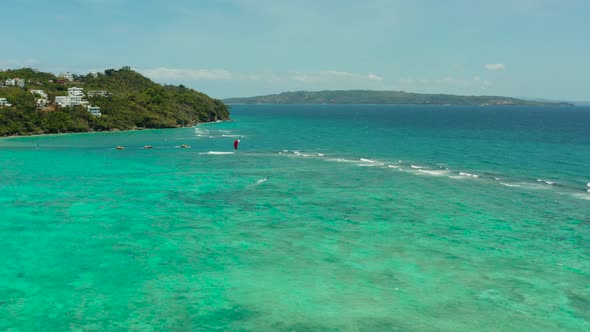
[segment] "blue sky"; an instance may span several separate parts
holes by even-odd
[[[3,30],[0,57],[0,68],[34,67],[44,71],[83,73],[128,65],[160,83],[184,84],[218,98],[256,95],[296,90],[352,89],[404,90],[413,92],[499,95],[570,100],[590,100],[590,0],[488,0],[405,0],[368,0],[360,1],[338,0],[200,0],[1,0],[0,9]]]

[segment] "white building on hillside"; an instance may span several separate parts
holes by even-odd
[[[36,99],[36,104],[39,109],[44,108],[48,103],[49,102],[48,99],[42,98],[38,99]]]
[[[84,100],[84,95],[83,88],[73,87],[68,89],[68,96],[56,96],[55,103],[62,107],[66,107],[84,105],[88,105],[88,101]]]
[[[11,78],[13,79],[8,79],[5,81],[5,85],[8,86],[17,86],[23,88],[25,87],[25,81],[24,79],[16,78]]]
[[[8,107],[12,106],[8,101],[6,98],[0,98],[0,107]]]
[[[89,102],[86,99],[85,101],[83,96],[56,96],[55,99],[55,103],[59,105],[59,106],[66,107],[84,105],[88,105]]]
[[[30,93],[35,94],[45,99],[47,99],[48,95],[43,91],[45,90],[30,90]]]
[[[108,95],[107,91],[103,90],[95,90],[91,91],[88,91],[88,97],[93,97],[97,96],[104,97],[108,97]]]
[[[70,101],[69,96],[56,96],[55,99],[55,103],[59,106],[63,107],[67,107],[70,106]]]
[[[94,116],[100,117],[102,115],[101,112],[100,107],[96,106],[92,106],[88,105],[87,108],[88,112],[89,112]]]
[[[68,88],[68,95],[71,96],[84,96],[83,89],[84,88],[72,87],[70,88]]]
[[[69,96],[70,104],[70,106],[87,105],[88,103],[89,102],[83,99],[85,97],[81,96]]]
[[[64,79],[66,79],[71,82],[74,81],[74,76],[70,72],[66,72],[66,73],[62,75]]]

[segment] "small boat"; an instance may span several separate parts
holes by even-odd
[[[146,145],[145,147],[144,145],[144,149],[152,149],[153,147],[149,145]]]
[[[184,144],[179,147],[183,148],[190,148],[190,146],[185,144]]]
[[[122,146],[117,146],[116,148],[117,150],[121,150],[126,149]]]

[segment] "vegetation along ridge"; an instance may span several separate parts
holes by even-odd
[[[108,69],[101,73],[90,73],[86,75],[74,75],[67,73],[58,76],[28,68],[0,71],[0,136],[23,135],[55,133],[124,130],[150,128],[169,128],[187,126],[192,126],[198,123],[229,119],[229,109],[223,102],[184,86],[163,85],[157,84],[128,67],[124,67],[118,70]]]

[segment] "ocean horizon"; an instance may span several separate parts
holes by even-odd
[[[590,325],[590,107],[358,105],[232,105],[231,120],[184,128],[0,138],[0,248],[4,256],[0,264],[0,330],[15,331],[41,330],[178,331],[222,330],[248,331],[588,331]],[[239,148],[234,151],[233,141],[240,140]]]

